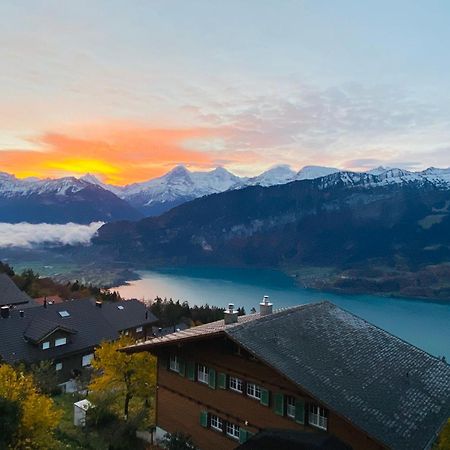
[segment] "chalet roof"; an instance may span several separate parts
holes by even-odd
[[[9,318],[0,318],[0,358],[11,364],[22,361],[31,363],[45,359],[57,359],[73,353],[89,350],[98,345],[104,340],[112,340],[118,338],[121,328],[108,320],[108,314],[103,314],[104,308],[97,308],[90,299],[68,301],[58,304],[48,304],[46,308],[42,306],[37,306],[25,309],[23,318],[18,309],[11,310]],[[27,341],[24,337],[29,336],[35,343],[46,332],[56,330],[55,326],[74,333],[65,345],[54,347],[44,350],[37,345]],[[142,318],[136,314],[131,314],[136,321],[134,326],[142,325]]]
[[[32,301],[30,297],[24,292],[19,289],[13,281],[8,275],[4,273],[0,273],[0,306],[11,305],[15,305],[27,303]]]
[[[149,311],[144,303],[138,300],[134,299],[118,302],[103,302],[103,303],[100,309],[103,315],[116,330],[120,331],[143,325],[155,323],[158,319]]]
[[[237,324],[225,325],[220,321],[154,339],[133,347],[131,351],[150,350],[159,346],[224,334],[261,360],[275,369],[329,408],[344,417],[371,436],[391,448],[402,450],[425,449],[450,414],[450,366],[438,359],[358,317],[328,302],[322,302],[286,309],[261,318],[258,314],[242,317]]]
[[[44,318],[38,316],[33,318],[32,319],[24,332],[24,337],[32,341],[37,343],[41,341],[52,333],[57,330],[61,330],[72,334],[76,334],[76,330],[72,329],[57,322],[51,321]]]

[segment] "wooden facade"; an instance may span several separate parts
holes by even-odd
[[[152,350],[158,357],[157,424],[161,429],[171,433],[179,431],[191,435],[194,442],[201,450],[231,450],[247,440],[251,435],[268,428],[290,429],[306,431],[313,433],[329,433],[335,436],[355,450],[381,450],[386,448],[334,412],[326,409],[319,399],[315,399],[274,369],[259,361],[226,337],[217,337],[156,347]],[[208,373],[208,384],[199,380],[199,366],[206,366]],[[242,381],[241,393],[230,388],[230,380],[236,382],[234,377]],[[256,396],[247,395],[247,385],[258,386],[259,390]],[[320,425],[312,412],[318,407],[322,408]]]

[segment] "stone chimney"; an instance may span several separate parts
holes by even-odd
[[[10,313],[10,309],[9,306],[2,306],[0,309],[0,316],[5,319],[9,317]]]
[[[238,311],[234,309],[234,304],[230,303],[227,307],[229,308],[224,311],[224,321],[225,325],[236,323],[237,323],[238,319]]]
[[[269,302],[269,296],[265,295],[267,296],[264,296],[262,301],[260,304],[260,316],[264,316],[272,314],[273,310],[273,304]]]

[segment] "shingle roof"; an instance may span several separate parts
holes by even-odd
[[[116,330],[120,331],[143,325],[155,323],[158,319],[149,311],[144,303],[136,299],[119,302],[104,302],[100,308],[98,308],[111,325],[113,325]]]
[[[45,359],[56,359],[72,353],[90,349],[105,340],[117,339],[124,324],[129,324],[130,328],[139,326],[145,322],[145,305],[141,303],[142,307],[133,303],[120,302],[124,307],[124,313],[130,316],[122,321],[114,319],[113,314],[108,314],[108,307],[117,307],[118,303],[112,303],[105,308],[106,304],[101,308],[97,308],[90,299],[68,301],[58,304],[48,304],[46,308],[42,306],[36,306],[24,310],[24,317],[20,316],[19,310],[10,310],[10,318],[4,319],[0,318],[0,358],[9,363],[24,361],[30,363]],[[55,330],[57,328],[61,328],[74,333],[65,345],[44,350],[28,341],[23,337],[27,337],[36,342],[47,332]],[[63,317],[58,313],[62,311],[68,311],[69,317]],[[151,323],[156,319],[150,313],[147,320]]]
[[[240,323],[226,326],[221,321],[155,339],[134,347],[131,351],[140,351],[185,340],[203,338],[223,333],[263,361],[274,368],[321,402],[390,448],[401,450],[425,449],[450,413],[450,366],[438,359],[352,314],[328,302],[322,302],[292,308],[262,317],[257,314],[240,318]]]
[[[0,306],[9,305],[14,305],[26,303],[32,301],[30,297],[24,292],[19,289],[9,276],[4,273],[0,273]]]
[[[41,317],[34,317],[32,319],[23,333],[25,338],[37,343],[52,333],[57,330],[62,330],[75,335],[76,331],[68,327],[56,322],[50,321]]]

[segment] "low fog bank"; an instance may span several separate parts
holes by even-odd
[[[23,248],[31,248],[43,245],[51,246],[74,245],[89,245],[92,238],[100,227],[105,223],[102,222],[93,222],[88,225],[83,225],[74,223],[60,224],[51,224],[43,223],[39,224],[21,223],[13,224],[0,222],[0,248],[12,248],[16,247]]]

